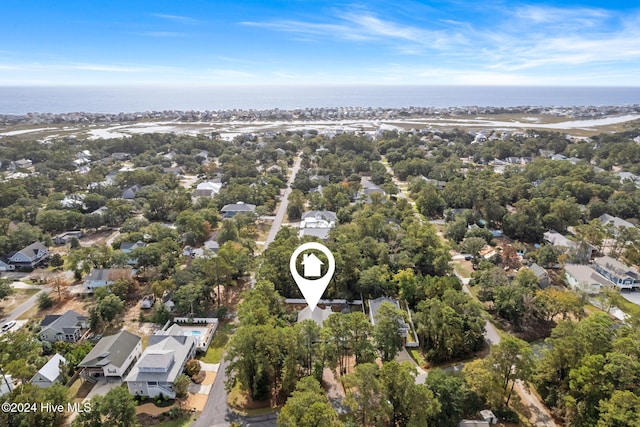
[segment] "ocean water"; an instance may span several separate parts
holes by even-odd
[[[178,110],[216,110],[249,109],[262,110],[278,108],[285,109],[336,107],[437,107],[482,106],[505,107],[530,105],[546,107],[597,106],[619,106],[640,104],[640,87],[520,87],[460,86],[243,86],[217,87],[183,87],[121,86],[117,87],[0,87],[0,114],[53,113],[83,112],[108,113]]]

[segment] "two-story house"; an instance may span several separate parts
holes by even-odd
[[[183,371],[186,361],[194,357],[196,352],[196,340],[193,336],[151,335],[147,347],[139,359],[124,380],[131,394],[141,396],[156,397],[162,394],[170,398],[175,398],[176,394],[173,388],[173,384],[176,379]]]
[[[640,287],[640,274],[636,269],[608,256],[594,258],[594,267],[596,271],[619,288],[624,289],[631,289]]]
[[[103,337],[77,366],[83,370],[82,376],[88,377],[123,378],[130,370],[140,357],[142,353],[142,345],[141,338],[134,334],[125,330],[113,335]]]
[[[40,242],[35,242],[19,251],[15,252],[9,256],[9,264],[13,265],[16,268],[34,268],[38,266],[49,258],[49,252],[47,247]]]

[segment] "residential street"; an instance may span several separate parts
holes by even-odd
[[[274,241],[276,236],[282,225],[287,211],[288,203],[288,198],[291,192],[291,186],[300,168],[302,157],[298,155],[291,170],[287,184],[283,194],[282,199],[278,208],[269,233],[264,244],[263,250],[267,248],[270,243]]]
[[[193,425],[193,427],[218,427],[229,426],[231,422],[241,420],[242,425],[258,427],[270,427],[275,426],[275,421],[276,415],[272,414],[258,417],[244,418],[235,413],[227,404],[227,394],[224,385],[226,378],[226,369],[227,363],[224,359],[220,365],[217,375],[211,389],[206,405],[198,419]],[[283,223],[287,211],[288,201],[287,199],[291,191],[290,185],[293,183],[301,165],[301,157],[297,156],[287,182],[287,187],[284,192],[269,233],[264,245],[264,251],[275,238]]]

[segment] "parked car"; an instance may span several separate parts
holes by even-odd
[[[12,327],[16,325],[16,321],[13,321],[13,320],[4,324],[1,329],[3,331],[7,331],[11,329]]]

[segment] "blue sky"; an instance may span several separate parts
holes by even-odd
[[[640,6],[633,6],[631,1],[514,2],[510,1],[395,1],[339,2],[307,0],[257,1],[101,1],[19,1],[4,1],[0,9],[0,85],[92,85],[137,84],[184,85],[307,84],[526,85],[640,86]]]

